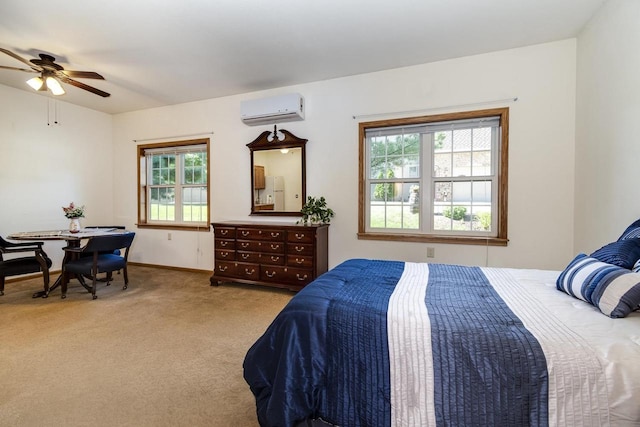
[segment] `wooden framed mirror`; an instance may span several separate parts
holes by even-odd
[[[302,139],[283,129],[278,130],[274,125],[274,132],[266,131],[246,146],[250,149],[251,161],[251,215],[297,216],[301,216],[300,211],[306,199],[306,165],[305,146],[308,139]]]

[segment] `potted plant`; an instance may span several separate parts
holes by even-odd
[[[309,196],[306,202],[301,209],[302,219],[296,223],[309,224],[328,224],[335,214],[333,210],[327,207],[326,199],[324,197],[316,198],[312,196]]]

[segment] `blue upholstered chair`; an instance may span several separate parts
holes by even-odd
[[[72,275],[92,277],[92,294],[93,300],[97,298],[96,292],[97,276],[99,273],[110,273],[114,271],[122,270],[124,279],[124,284],[123,289],[127,289],[128,285],[127,265],[129,250],[135,236],[135,232],[124,232],[115,234],[92,237],[84,247],[65,247],[64,249],[68,256],[68,260],[63,266],[63,271],[61,288],[62,298],[66,298],[67,285]],[[111,276],[107,274],[107,286],[110,282]],[[125,251],[118,254],[113,252],[117,250]]]
[[[103,229],[110,230],[124,230],[127,228],[124,226],[106,226],[103,225],[99,226],[90,226],[84,227],[89,230],[94,229],[99,230]],[[112,279],[112,272],[107,272],[105,277],[97,279],[98,281],[105,282],[109,285]],[[113,253],[117,255],[121,255],[120,249],[116,249]],[[86,253],[80,256],[91,256],[91,253]],[[120,270],[118,270],[118,274],[120,274]]]
[[[9,242],[0,237],[0,296],[4,295],[5,277],[41,272],[43,275],[45,296],[49,290],[49,272],[52,262],[42,248],[45,242],[27,242],[17,243]],[[28,256],[12,257],[5,259],[4,254],[13,254],[17,253],[22,254],[30,252],[32,254]]]

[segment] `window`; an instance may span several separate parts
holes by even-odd
[[[209,230],[210,214],[209,193],[209,139],[202,139],[142,145],[138,146],[139,173],[138,198],[139,202],[138,227],[146,227]]]
[[[361,123],[359,127],[360,139],[359,238],[368,239],[499,245],[507,245],[507,210],[508,108],[495,109]]]

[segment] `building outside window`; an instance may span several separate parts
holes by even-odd
[[[508,108],[503,108],[441,115],[360,123],[360,184],[359,239],[399,240],[502,245],[507,243],[507,214]]]
[[[138,195],[139,205],[138,226],[146,227],[208,230],[210,221],[209,184],[209,139],[194,140],[138,145],[139,175]]]

